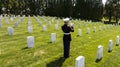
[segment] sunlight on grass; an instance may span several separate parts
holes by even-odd
[[[2,19],[2,28],[0,28],[0,66],[3,67],[17,67],[15,66],[24,67],[75,67],[75,59],[79,56],[85,56],[85,66],[88,67],[108,67],[106,66],[113,67],[119,67],[120,65],[120,61],[118,61],[120,58],[119,59],[120,53],[120,47],[115,45],[116,36],[119,35],[120,31],[120,26],[111,25],[113,26],[111,28],[110,25],[109,25],[97,22],[91,22],[76,20],[72,20],[72,21],[75,25],[75,31],[74,33],[70,33],[72,34],[72,38],[70,54],[70,58],[66,59],[64,59],[62,58],[63,54],[63,44],[62,40],[63,32],[61,31],[61,27],[63,24],[63,22],[61,18],[59,22],[55,17],[45,17],[47,16],[40,17],[38,16],[39,21],[43,23],[42,24],[47,26],[47,31],[45,32],[43,31],[43,27],[39,25],[35,18],[33,17],[31,17],[32,27],[33,27],[33,31],[32,33],[28,33],[27,29],[28,23],[28,17],[25,17],[19,25],[18,27],[14,27],[14,23],[18,21],[20,17],[16,18],[14,21],[10,21],[10,19],[9,18],[10,23],[8,24],[5,23],[5,18]],[[99,63],[95,62],[97,57],[97,49],[98,45],[102,45],[104,48],[104,54],[103,58]],[[35,37],[35,41],[34,48],[27,48],[27,36],[33,36]],[[113,47],[113,51],[110,53],[108,53],[108,42],[111,38],[112,39],[114,44]],[[50,37],[51,33],[56,33],[57,35],[57,40],[55,43],[51,43]],[[9,26],[14,28],[14,33],[12,36],[8,36],[7,29]],[[82,29],[82,36],[78,36],[78,29]],[[55,24],[57,24],[58,22],[59,27],[59,31],[55,30]],[[90,34],[86,34],[86,31],[89,26],[90,30]],[[98,32],[93,32],[93,28],[95,25],[97,29],[95,30]],[[102,28],[102,31],[99,30],[99,26],[103,27]],[[48,21],[52,22],[52,23],[51,27],[48,22]],[[106,26],[106,30],[104,30],[104,26]]]

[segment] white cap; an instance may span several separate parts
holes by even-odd
[[[67,22],[71,19],[68,18],[63,19],[64,22]]]

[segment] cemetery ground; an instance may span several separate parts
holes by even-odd
[[[116,36],[120,36],[120,26],[111,25],[113,26],[111,28],[110,25],[106,25],[102,23],[88,22],[76,20],[72,20],[71,23],[72,21],[75,25],[75,32],[70,34],[72,34],[72,40],[71,44],[70,57],[66,59],[63,58],[63,44],[62,40],[63,32],[61,31],[61,27],[63,24],[63,23],[62,19],[58,20],[59,19],[54,19],[54,17],[46,17],[42,16],[44,17],[37,17],[42,23],[42,25],[46,25],[47,27],[47,31],[45,32],[41,29],[43,29],[42,26],[39,25],[34,17],[31,17],[32,26],[33,30],[32,33],[28,33],[28,29],[27,31],[28,25],[28,17],[25,17],[22,21],[18,26],[19,27],[14,27],[14,23],[18,21],[19,19],[19,17],[12,21],[11,22],[9,18],[9,22],[11,23],[7,24],[5,22],[6,18],[2,18],[2,28],[0,28],[0,67],[42,67],[75,67],[75,62],[77,57],[80,56],[84,56],[85,58],[85,67],[120,67],[120,46],[116,46]],[[32,48],[27,48],[27,36],[34,36],[35,40],[34,47]],[[102,60],[98,61],[96,61],[97,55],[98,45],[102,45],[103,47],[103,56]],[[55,43],[51,43],[50,37],[51,35],[51,33],[56,33],[57,39]],[[109,40],[113,40],[113,48],[112,52],[108,52],[108,44]],[[14,34],[10,36],[8,35],[7,28],[9,27],[13,27],[14,31]],[[78,36],[78,29],[81,29],[82,31],[82,36]],[[55,25],[57,22],[59,26],[59,30],[55,30]],[[90,34],[86,34],[86,31],[89,26],[90,30]],[[96,32],[93,32],[93,27],[96,26]],[[100,32],[99,27],[100,25],[102,28],[102,30]],[[49,23],[51,20],[52,24],[50,26]],[[104,26],[106,26],[106,30],[104,30]]]

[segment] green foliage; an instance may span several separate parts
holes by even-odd
[[[13,14],[17,15],[18,14],[23,15],[21,14],[30,15],[45,15],[52,16],[67,17],[74,17],[79,18],[90,19],[94,19],[92,20],[96,19],[98,20],[102,18],[102,14],[103,10],[102,0],[96,1],[98,0],[92,1],[94,0],[85,1],[87,0],[4,0],[6,1],[2,0],[1,0],[0,4],[1,8],[0,9],[2,9],[4,7],[5,9],[5,11],[0,10],[2,11],[0,13],[0,14],[4,13],[4,14],[8,13],[6,14]]]
[[[107,0],[105,7],[105,14],[108,18],[109,16],[109,22],[111,22],[112,18],[115,18],[116,22],[120,21],[118,20],[120,17],[120,1],[118,0]]]
[[[89,19],[97,20],[102,18],[103,12],[103,7],[102,0],[76,0],[75,12],[73,13],[77,12],[76,13],[75,15],[82,18]]]

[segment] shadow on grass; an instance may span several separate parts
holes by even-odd
[[[64,57],[60,57],[60,58],[47,64],[46,67],[62,67],[62,65],[66,59]]]
[[[108,53],[111,53],[113,51],[108,50]]]
[[[24,50],[28,49],[28,47],[24,47],[24,48],[21,49]]]
[[[51,43],[53,42],[49,42],[47,43]]]
[[[116,46],[119,46],[119,44],[116,44]]]
[[[80,37],[80,35],[75,36],[78,37]]]
[[[102,58],[100,59],[96,59],[96,61],[94,62],[99,63],[102,59]]]

